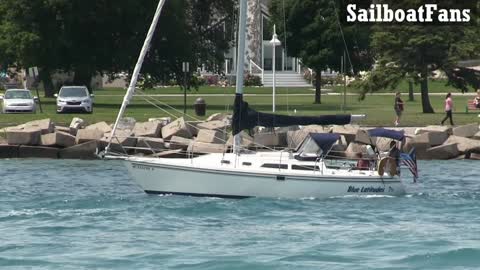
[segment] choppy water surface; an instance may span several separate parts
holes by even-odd
[[[399,197],[353,197],[322,200],[251,199],[235,200],[173,196],[147,196],[135,185],[121,162],[98,161],[4,160],[0,162],[1,187],[0,192],[0,268],[9,269],[480,269],[480,163],[471,161],[421,162],[421,183],[414,184],[407,178],[408,196]]]

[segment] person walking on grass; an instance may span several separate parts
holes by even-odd
[[[402,115],[404,108],[404,103],[402,99],[400,98],[401,94],[400,92],[397,92],[395,98],[394,109],[396,114],[396,118],[394,123],[396,127],[397,126],[400,124],[400,119]]]
[[[446,114],[445,118],[441,121],[441,125],[443,125],[446,120],[449,119],[450,119],[450,123],[452,126],[454,125],[452,115],[453,106],[453,102],[451,93],[449,93],[446,95],[445,102],[445,110]]]
[[[474,101],[474,106],[478,109],[480,109],[480,89],[478,89],[477,92],[477,96],[475,97],[473,103]]]

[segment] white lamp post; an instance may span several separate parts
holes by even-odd
[[[281,44],[277,37],[275,25],[274,24],[273,31],[273,36],[271,41],[269,42],[272,46],[273,52],[272,61],[273,79],[273,112],[275,112],[275,86],[276,82],[275,71],[275,59],[276,57],[275,52],[276,46],[280,46]]]

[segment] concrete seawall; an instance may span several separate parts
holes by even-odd
[[[172,157],[210,153],[221,153],[230,149],[232,145],[231,134],[227,132],[231,119],[231,115],[215,114],[203,122],[188,122],[181,118],[171,121],[167,118],[151,119],[147,122],[138,122],[128,117],[119,125],[119,129],[112,141],[111,150],[130,154]],[[34,121],[17,126],[2,129],[0,140],[0,158],[41,158],[96,159],[98,153],[104,149],[111,137],[112,125],[105,122],[89,124],[79,118],[74,118],[69,126],[57,126],[49,119]],[[366,145],[372,145],[380,151],[388,151],[390,139],[372,137],[368,137],[368,128],[350,125],[344,126],[315,126],[278,128],[273,131],[260,128],[256,128],[251,135],[242,132],[243,141],[242,145],[246,148],[261,150],[266,148],[295,149],[309,133],[339,133],[341,138],[333,147],[333,153],[340,157],[354,158],[358,152],[366,152]],[[397,128],[392,129],[405,131],[406,139],[400,146],[405,153],[415,146],[418,159],[430,160],[435,159],[480,159],[480,131],[478,123],[455,127],[436,126]]]

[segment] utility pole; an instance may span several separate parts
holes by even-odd
[[[345,55],[341,56],[341,72],[343,75],[344,88],[343,99],[343,103],[342,108],[345,113],[346,109],[346,98],[347,94],[346,79],[346,62],[345,64],[346,57],[345,52],[344,50],[344,54]]]
[[[33,68],[29,68],[28,71],[29,76],[34,78],[34,80],[35,82],[38,77],[39,76],[38,69],[37,67],[31,67]],[[40,112],[43,113],[42,105],[41,104],[39,92],[38,87],[37,85],[35,88],[37,96],[37,101],[39,105]],[[26,85],[26,80],[25,83],[25,89],[27,88]]]
[[[183,62],[182,65],[182,70],[184,73],[184,114],[186,114],[187,106],[187,75],[189,71],[189,62]]]
[[[346,51],[344,51],[343,61],[344,71],[344,111],[346,111],[346,104],[347,90],[347,86],[346,69]]]
[[[409,101],[414,101],[414,94],[413,83],[410,79],[409,84]]]
[[[276,87],[276,65],[275,61],[276,57],[276,49],[275,51],[276,46],[280,46],[281,44],[282,43],[278,40],[276,32],[275,25],[273,27],[273,33],[272,40],[269,42],[272,47],[272,62],[273,82],[273,90],[272,97],[273,95],[272,106],[272,111],[275,112],[275,106]]]

